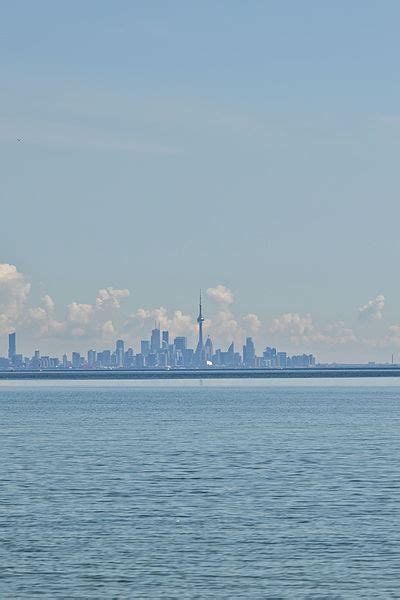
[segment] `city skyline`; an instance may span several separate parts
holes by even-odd
[[[173,336],[186,335],[191,345],[196,349],[199,312],[195,312],[192,295],[192,310],[187,312],[179,307],[168,309],[162,305],[148,307],[138,304],[141,291],[109,286],[100,288],[91,300],[85,302],[74,300],[66,306],[59,305],[46,291],[44,286],[36,283],[14,265],[0,263],[0,355],[7,356],[7,350],[4,335],[18,329],[21,350],[26,354],[32,350],[32,345],[46,348],[49,354],[56,354],[61,347],[69,352],[92,347],[111,347],[116,339],[122,339],[126,342],[137,347],[143,337],[143,333],[156,319],[162,329],[168,329]],[[340,321],[318,320],[310,313],[301,314],[295,311],[270,315],[265,321],[255,312],[240,312],[234,292],[226,285],[220,283],[205,289],[204,294],[207,299],[207,314],[205,319],[201,314],[203,335],[211,333],[218,347],[228,347],[233,340],[238,348],[246,336],[252,336],[258,348],[267,345],[283,348],[292,355],[302,352],[316,354],[321,362],[391,362],[391,355],[398,362],[400,347],[400,326],[386,317],[386,297],[381,293],[357,307],[352,307],[352,314]],[[181,304],[188,303],[185,297]]]
[[[226,350],[215,348],[209,334],[204,345],[203,341],[202,324],[203,325],[201,299],[198,321],[198,338],[196,349],[190,348],[186,336],[180,336],[170,339],[169,331],[160,329],[156,322],[151,332],[150,339],[142,339],[136,353],[133,347],[126,347],[123,339],[116,340],[114,350],[110,349],[97,350],[92,348],[83,353],[74,350],[69,355],[64,352],[62,357],[46,355],[35,349],[32,356],[25,356],[17,351],[16,332],[8,334],[8,358],[0,356],[0,370],[102,369],[163,369],[167,368],[192,369],[224,368],[239,369],[267,369],[308,368],[316,366],[316,360],[313,354],[301,354],[290,356],[287,352],[266,346],[261,355],[257,353],[252,337],[246,337],[241,351],[236,349],[233,340]]]
[[[101,351],[91,348],[84,354],[76,350],[72,351],[70,359],[65,351],[62,358],[41,354],[40,349],[36,348],[32,356],[25,356],[17,351],[16,332],[8,333],[8,357],[0,357],[0,369],[79,369],[108,368],[117,369],[121,368],[132,369],[155,368],[198,368],[202,369],[211,367],[250,368],[285,368],[314,367],[317,362],[312,354],[290,356],[285,352],[267,346],[261,356],[257,355],[255,345],[251,336],[247,336],[241,352],[235,350],[235,343],[233,339],[226,351],[218,347],[215,351],[210,334],[204,344],[203,327],[205,320],[203,314],[202,293],[200,289],[199,298],[199,308],[197,320],[197,341],[195,349],[189,347],[187,336],[183,335],[172,338],[168,329],[161,329],[161,322],[156,320],[149,339],[141,339],[136,353],[131,345],[125,351],[125,340],[117,339],[115,343],[115,350],[106,349]],[[224,294],[229,291],[224,287]]]

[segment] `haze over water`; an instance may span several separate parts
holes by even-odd
[[[400,446],[399,437],[400,411],[398,383],[390,380],[385,382],[337,382],[175,383],[139,383],[0,384],[0,451],[2,458],[0,489],[0,597],[5,598],[269,598],[394,598],[400,596],[399,572],[400,562]]]

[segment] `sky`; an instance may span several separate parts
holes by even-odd
[[[20,351],[29,354],[38,346],[44,354],[109,346],[120,336],[135,346],[158,318],[174,332],[194,338],[199,287],[203,289],[207,330],[218,347],[252,334],[259,354],[267,344],[292,353],[314,352],[320,360],[355,361],[400,361],[400,283],[396,268],[400,249],[399,218],[400,82],[398,64],[398,30],[400,3],[393,1],[256,1],[94,1],[61,3],[17,1],[1,4],[0,55],[0,355],[7,351],[7,332],[17,330]]]

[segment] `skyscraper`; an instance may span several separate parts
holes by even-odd
[[[161,335],[160,328],[155,323],[155,328],[152,330],[151,335],[151,353],[157,353],[160,351],[161,343]]]
[[[208,336],[208,337],[205,344],[205,357],[206,361],[212,361],[213,353],[213,345],[210,336]]]
[[[195,354],[195,362],[196,366],[204,366],[206,362],[205,359],[205,350],[203,340],[203,326],[204,318],[202,314],[202,303],[201,292],[200,290],[199,307],[199,314],[197,319],[198,327],[198,342]]]
[[[247,337],[246,339],[246,343],[243,347],[243,362],[245,367],[251,368],[255,367],[255,349],[253,341],[251,337]]]
[[[126,352],[125,351],[124,362],[124,367],[128,367],[129,368],[134,366],[134,354],[132,346],[131,348],[130,346]]]
[[[285,352],[278,352],[277,355],[277,366],[280,368],[286,368],[287,366],[287,353]]]
[[[16,354],[16,332],[9,334],[8,339],[8,358],[12,363]]]
[[[187,349],[187,338],[184,336],[177,336],[174,340],[175,351],[176,350],[182,351]]]
[[[81,365],[81,356],[79,352],[72,352],[72,367],[75,368],[79,368]]]
[[[148,356],[148,355],[150,352],[150,341],[148,340],[141,340],[141,345],[140,343],[141,349],[141,354],[144,356]]]
[[[163,331],[162,332],[162,347],[167,349],[169,345],[169,331],[165,330]]]
[[[122,340],[117,340],[116,343],[116,356],[117,366],[119,367],[123,367],[124,365],[124,341]]]
[[[87,353],[87,363],[89,368],[94,368],[96,363],[96,351],[94,350],[89,350]]]

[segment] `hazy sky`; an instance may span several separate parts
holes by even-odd
[[[16,326],[25,353],[40,343],[43,352],[105,344],[119,334],[135,343],[157,315],[180,331],[195,318],[198,288],[203,287],[210,332],[222,345],[247,333],[254,335],[260,352],[262,341],[293,351],[315,351],[321,359],[388,359],[400,350],[399,209],[400,93],[398,31],[400,4],[394,1],[232,1],[78,1],[58,2],[37,0],[2,3],[0,43],[0,275],[0,354],[6,350],[5,333]]]

